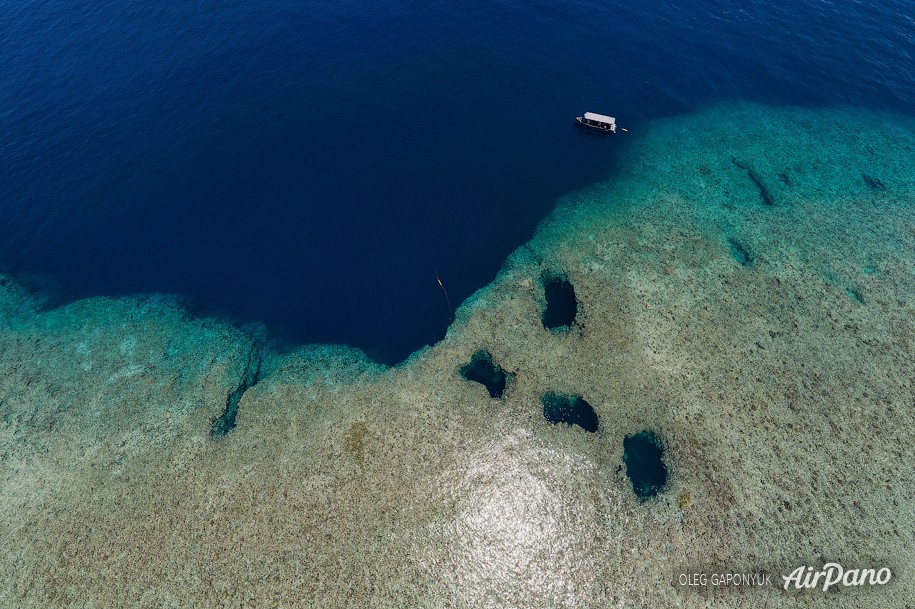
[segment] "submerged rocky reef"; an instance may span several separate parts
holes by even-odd
[[[904,607],[915,594],[914,460],[907,446],[915,425],[915,120],[852,109],[816,110],[729,104],[654,123],[628,136],[612,180],[563,198],[532,240],[509,257],[498,277],[461,306],[445,340],[388,369],[345,347],[309,346],[281,355],[255,336],[222,320],[196,318],[176,300],[163,297],[93,298],[50,309],[9,277],[0,281],[0,605],[12,607],[661,607]],[[783,590],[779,576],[769,588],[692,589],[678,585],[677,573],[713,569],[767,571],[786,575],[803,564],[819,568],[826,562],[894,571],[887,585],[815,590]],[[637,460],[649,464],[639,477],[626,469]]]

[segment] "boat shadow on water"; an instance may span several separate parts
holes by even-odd
[[[576,122],[577,131],[580,137],[596,138],[601,139],[614,135],[612,132],[595,129]]]

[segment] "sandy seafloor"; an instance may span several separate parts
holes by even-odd
[[[168,297],[94,298],[51,309],[7,277],[0,292],[0,607],[735,607],[915,607],[915,270],[915,120],[863,111],[772,108],[739,103],[663,120],[627,137],[612,181],[566,197],[530,242],[508,259],[498,277],[461,307],[446,339],[395,368],[384,368],[343,347],[307,347],[285,356],[258,347],[251,336],[221,320],[196,318]],[[851,567],[892,567],[894,579],[885,587],[787,592],[777,587],[699,592],[670,583],[678,569],[765,568],[776,573],[829,561]],[[623,436],[645,429],[656,431],[665,444],[670,483],[657,497],[641,503],[633,493],[622,464]],[[541,325],[543,273],[565,273],[580,299],[578,322],[567,332],[550,332]],[[597,433],[545,422],[539,396],[550,390],[582,395],[601,420]],[[484,386],[463,380],[457,371],[481,347],[514,376],[502,400],[491,399]],[[236,429],[220,440],[209,437],[210,425],[257,358],[265,377],[241,397]]]

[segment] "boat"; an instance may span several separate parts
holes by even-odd
[[[585,127],[608,133],[616,133],[616,118],[590,112],[585,112],[583,116],[575,117],[579,124]]]

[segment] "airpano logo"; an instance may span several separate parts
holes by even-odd
[[[876,569],[870,568],[845,570],[843,566],[837,563],[826,563],[819,571],[810,566],[799,566],[786,576],[782,576],[784,583],[784,589],[788,590],[792,587],[799,590],[819,588],[822,584],[822,591],[827,591],[831,588],[839,586],[846,587],[853,587],[885,585],[892,579],[892,571],[887,567]]]
[[[782,569],[730,569],[726,568],[706,569],[685,569],[674,574],[673,584],[680,587],[697,590],[731,588],[753,589],[764,588],[781,588],[786,591],[794,590],[827,592],[847,588],[867,588],[887,585],[894,576],[889,567],[871,568],[846,568],[836,562],[827,562],[820,568],[804,565]]]

